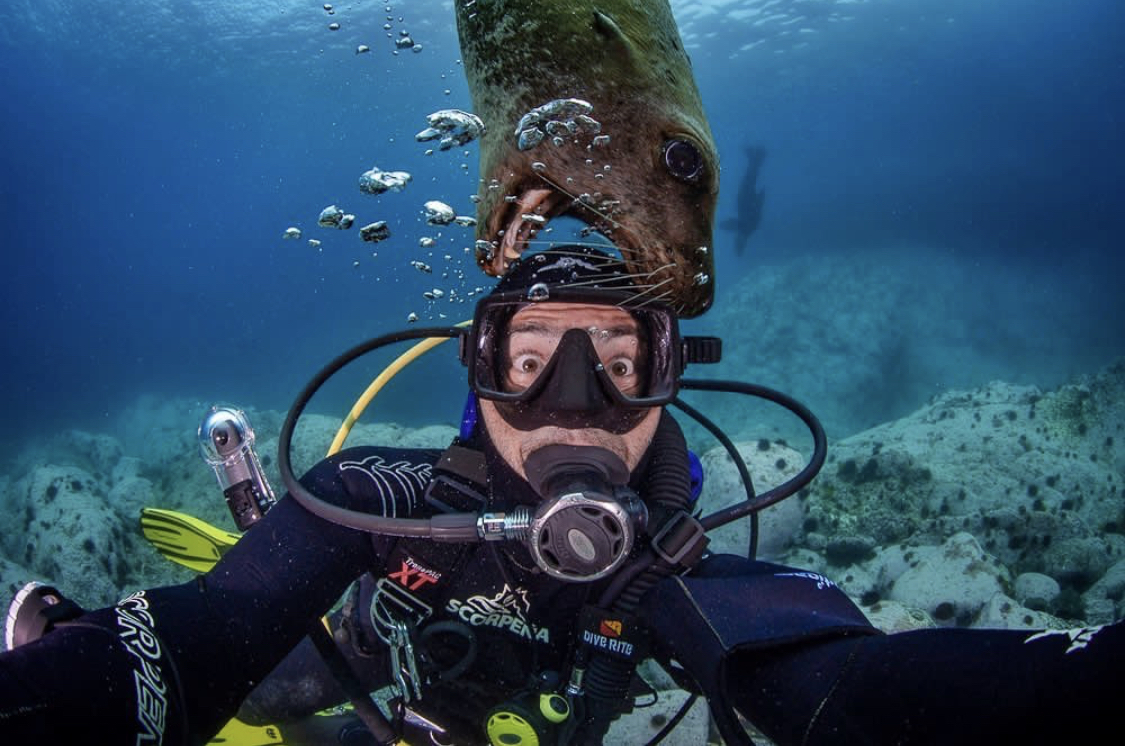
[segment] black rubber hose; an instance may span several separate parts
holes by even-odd
[[[650,739],[644,746],[658,746],[684,718],[698,699],[698,693],[691,692],[675,715],[665,723],[661,730]]]
[[[312,397],[329,378],[351,362],[372,351],[397,342],[435,337],[456,338],[464,332],[456,327],[443,328],[421,328],[381,336],[360,344],[343,353],[326,365],[303,389],[290,409],[279,433],[278,468],[289,494],[306,509],[324,520],[351,528],[384,535],[430,538],[438,541],[473,542],[478,540],[475,514],[451,514],[428,519],[396,518],[353,511],[325,502],[308,491],[298,480],[293,471],[291,461],[291,443],[296,424]]]
[[[647,501],[654,503],[665,516],[687,509],[691,501],[690,466],[685,456],[686,446],[682,432],[669,413],[664,412],[651,446],[651,461],[641,490]],[[591,657],[583,680],[586,717],[575,744],[600,745],[610,724],[619,713],[621,703],[626,701],[636,666],[634,662],[596,651]],[[618,577],[601,595],[597,605],[615,613],[630,614],[635,611],[642,597],[660,580],[673,574],[677,569],[658,557],[652,549],[647,549],[618,573]]]
[[[822,425],[813,413],[801,403],[789,396],[764,386],[734,381],[713,381],[686,379],[681,382],[682,389],[734,392],[754,396],[771,401],[787,409],[800,418],[809,429],[814,441],[813,453],[808,463],[797,475],[775,488],[760,494],[755,498],[726,508],[702,519],[703,528],[708,531],[768,507],[795,493],[812,481],[823,466],[827,456],[827,438]]]
[[[686,458],[687,446],[682,431],[670,414],[665,411],[661,415],[661,420],[654,435],[651,447],[651,461],[643,487],[644,495],[670,511],[687,510],[691,504],[690,465]]]
[[[356,713],[371,734],[381,746],[392,746],[400,741],[392,727],[364,688],[346,660],[339,650],[330,634],[322,624],[317,621],[309,631],[309,636],[322,659],[337,681],[344,690]]]
[[[745,462],[737,448],[727,435],[711,420],[693,407],[678,397],[673,401],[673,405],[685,412],[711,433],[725,449],[735,465],[743,485],[747,501],[753,501],[756,496],[751,476]],[[759,524],[757,512],[750,514],[750,528],[747,555],[749,559],[755,559],[757,550],[759,533]]]

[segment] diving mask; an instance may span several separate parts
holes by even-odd
[[[527,289],[494,294],[480,302],[461,356],[468,368],[470,385],[478,396],[496,402],[497,409],[511,426],[524,431],[550,425],[569,428],[595,427],[619,434],[635,428],[648,408],[670,403],[677,394],[680,377],[688,360],[707,360],[689,353],[689,341],[680,338],[676,316],[669,308],[657,303],[639,304],[637,294],[616,290],[573,288],[537,283]]]

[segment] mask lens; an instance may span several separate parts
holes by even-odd
[[[538,314],[528,319],[519,313],[513,318],[506,340],[502,343],[504,366],[503,387],[506,392],[518,393],[529,389],[548,368],[551,361],[558,353],[564,334],[572,328],[585,333],[595,356],[582,355],[587,358],[596,357],[597,362],[590,361],[595,368],[599,365],[615,388],[626,398],[638,398],[642,396],[647,362],[637,324],[628,314],[619,311],[620,317],[603,319],[584,327],[571,327],[564,317],[559,324],[545,324]],[[570,354],[581,355],[577,350]]]
[[[515,401],[534,394],[544,376],[577,373],[575,365],[584,365],[597,371],[599,379],[611,385],[617,399],[625,403],[653,404],[654,397],[668,401],[674,395],[677,370],[672,358],[678,359],[673,318],[659,309],[626,309],[615,306],[573,303],[543,303],[537,304],[493,303],[482,308],[477,320],[475,365],[470,366],[475,390],[486,398]],[[575,344],[575,335],[569,335],[569,343],[562,342],[571,330],[581,330],[589,344]]]

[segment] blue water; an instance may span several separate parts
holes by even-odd
[[[473,241],[470,229],[446,228],[434,250],[420,249],[422,201],[439,198],[470,215],[476,186],[476,146],[427,156],[413,137],[432,110],[469,106],[449,2],[344,3],[331,17],[316,3],[291,0],[162,0],[140,4],[89,0],[9,0],[0,7],[0,87],[6,114],[0,121],[0,225],[4,267],[0,440],[38,437],[64,427],[111,429],[117,412],[143,393],[283,409],[322,363],[351,343],[404,326],[408,312],[439,325],[468,316],[470,305],[426,301],[421,293],[435,287],[465,291],[488,283],[463,251]],[[1063,316],[1056,351],[978,372],[1050,385],[1063,373],[1091,371],[1125,351],[1122,299],[1121,123],[1125,112],[1125,11],[1113,0],[1029,1],[871,0],[867,2],[673,2],[724,163],[719,220],[735,214],[746,145],[761,144],[769,151],[758,184],[768,192],[763,220],[744,255],[733,251],[731,234],[716,232],[720,305],[739,303],[733,289],[760,266],[804,256],[936,251],[1012,293],[1011,276]],[[460,397],[415,376],[381,415],[409,423],[456,420]],[[315,225],[320,210],[332,202],[357,215],[357,225],[387,219],[394,238],[375,246]],[[412,172],[414,181],[403,193],[370,197],[356,189],[357,176],[372,166]],[[1019,302],[1006,304],[998,327],[1034,336],[1041,317],[1020,318]],[[394,53],[383,24],[409,32],[423,51]],[[304,231],[300,242],[281,239],[291,225]],[[432,276],[410,267],[412,258],[432,264]]]

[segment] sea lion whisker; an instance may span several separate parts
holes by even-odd
[[[645,305],[654,302],[659,302],[673,293],[673,288],[667,289],[663,292],[656,295],[647,295],[651,292],[672,281],[672,278],[666,278],[665,280],[647,287],[641,292],[636,297],[644,299],[636,305]]]
[[[627,253],[631,256],[641,257],[643,258],[646,254],[644,249],[625,246],[615,246],[623,256]]]
[[[644,292],[636,294],[627,300],[620,302],[620,306],[632,308],[641,308],[653,303],[663,302],[666,299],[674,296],[674,288],[670,288],[657,295],[649,297],[644,297],[644,293],[654,288],[647,288]]]
[[[674,282],[674,277],[669,276],[655,283],[646,285],[638,286],[643,288],[643,292],[646,293],[659,288],[671,282]]]
[[[619,248],[607,240],[603,242],[574,240],[544,239],[539,238],[535,239],[528,239],[523,242],[528,245],[545,245],[549,247],[553,247],[564,248],[568,246],[580,246],[593,248],[610,249],[617,249]]]
[[[604,212],[598,209],[588,201],[583,200],[581,196],[577,196],[539,171],[534,171],[534,174],[543,181],[552,187],[568,197],[574,202],[579,204],[607,222],[614,228],[621,227],[621,224]]]
[[[676,266],[675,262],[669,262],[651,269],[637,276],[643,276],[652,277],[667,270],[674,270],[664,279],[659,283],[662,284],[671,280]]]

